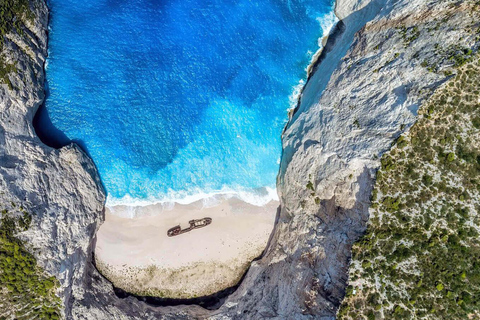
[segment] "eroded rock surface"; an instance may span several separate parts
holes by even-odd
[[[39,264],[49,274],[55,275],[60,282],[59,294],[67,306],[79,296],[76,288],[83,280],[90,246],[98,225],[102,219],[103,204],[105,197],[94,164],[79,147],[73,144],[57,150],[44,145],[36,135],[32,122],[35,113],[44,100],[44,65],[47,53],[47,31],[48,11],[44,1],[31,1],[30,5],[35,18],[24,28],[22,36],[14,32],[10,33],[2,48],[2,59],[10,64],[15,64],[17,72],[9,74],[12,89],[6,84],[0,84],[0,199],[3,209],[11,209],[15,206],[20,207],[33,215],[31,228],[17,236],[27,242]]]
[[[278,180],[278,188],[281,198],[281,212],[272,237],[263,257],[253,264],[240,286],[219,309],[210,311],[197,306],[153,307],[133,297],[120,298],[115,295],[112,286],[96,271],[91,258],[95,232],[103,218],[104,193],[93,163],[77,146],[72,145],[56,150],[43,145],[32,128],[32,118],[44,98],[43,85],[46,47],[47,10],[42,0],[31,0],[37,14],[34,24],[29,26],[30,38],[27,44],[12,35],[3,50],[8,60],[18,61],[18,74],[10,76],[14,91],[2,84],[0,91],[0,179],[2,201],[20,203],[34,215],[33,226],[20,236],[30,243],[40,264],[50,273],[56,275],[61,283],[60,295],[64,301],[66,318],[71,319],[302,319],[333,319],[344,294],[351,246],[365,229],[374,173],[379,165],[378,157],[389,148],[394,140],[414,123],[418,107],[448,76],[448,66],[456,62],[448,57],[456,49],[476,49],[474,36],[465,31],[470,26],[468,2],[408,0],[337,1],[336,12],[340,19],[303,91],[300,102],[283,135],[283,154]]]

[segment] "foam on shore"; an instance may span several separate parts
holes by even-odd
[[[319,22],[322,29],[322,37],[318,38],[318,43],[319,49],[313,55],[309,64],[306,68],[307,78],[309,77],[311,73],[313,68],[321,54],[325,46],[330,33],[339,20],[332,8],[330,12],[321,17],[318,17],[317,20]]]
[[[202,208],[209,208],[218,205],[226,200],[235,199],[246,203],[253,206],[262,207],[272,202],[277,202],[279,199],[276,189],[268,187],[264,187],[253,191],[241,190],[238,191],[227,188],[220,190],[207,193],[197,189],[195,193],[179,192],[172,192],[160,199],[137,199],[127,195],[120,199],[115,198],[108,196],[106,206],[111,213],[126,218],[133,218],[142,215],[160,214],[165,211],[170,211],[174,209],[176,205],[186,205],[193,204],[197,205],[201,204]],[[150,210],[149,207],[155,207],[155,210]]]
[[[305,68],[307,79],[310,74],[313,67],[320,56],[326,43],[326,39],[327,39],[332,29],[339,20],[336,16],[332,7],[332,10],[324,15],[315,19],[319,22],[322,32],[322,36],[318,38],[318,48],[313,54],[310,50],[308,54],[311,55],[310,62]],[[289,111],[293,110],[297,105],[300,97],[306,84],[305,79],[300,79],[297,85],[294,86],[292,92],[289,97]]]

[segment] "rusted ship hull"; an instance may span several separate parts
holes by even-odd
[[[189,223],[190,226],[188,228],[182,229],[180,225],[171,228],[167,231],[167,235],[170,237],[176,236],[190,231],[194,229],[201,228],[211,224],[212,220],[212,219],[208,217],[206,218],[198,219],[194,220],[190,220]]]

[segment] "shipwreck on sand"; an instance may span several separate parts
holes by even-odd
[[[167,235],[170,237],[179,235],[190,231],[194,229],[204,227],[212,223],[212,219],[207,217],[205,218],[194,220],[190,220],[189,223],[190,226],[188,228],[182,229],[180,225],[171,228],[167,231]]]

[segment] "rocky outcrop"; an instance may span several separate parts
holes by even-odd
[[[55,275],[60,281],[61,287],[58,293],[67,304],[74,299],[74,284],[82,279],[91,242],[102,216],[104,193],[94,165],[82,150],[73,144],[57,150],[44,145],[35,133],[32,123],[35,113],[44,100],[44,65],[47,53],[47,29],[48,9],[42,1],[35,1],[30,4],[35,17],[32,22],[27,23],[22,36],[15,33],[9,34],[2,51],[3,59],[10,64],[15,64],[17,72],[9,74],[12,90],[5,84],[0,85],[0,194],[2,209],[8,210],[15,206],[20,206],[33,215],[32,225],[28,230],[19,234],[20,238],[28,243],[39,264],[47,273]]]
[[[32,1],[31,6],[36,19],[26,25],[23,36],[13,33],[9,34],[2,51],[3,59],[10,64],[15,64],[17,72],[9,74],[12,90],[5,84],[0,85],[0,194],[2,209],[13,211],[13,206],[20,206],[33,215],[32,224],[28,230],[19,234],[20,238],[28,243],[39,264],[47,273],[55,275],[59,279],[61,286],[58,293],[67,305],[76,297],[74,292],[75,284],[84,277],[83,271],[86,267],[89,248],[97,226],[102,218],[103,203],[105,198],[101,183],[93,163],[79,147],[73,144],[57,150],[44,145],[37,136],[32,125],[33,117],[44,99],[44,65],[47,54],[47,32],[48,10],[43,1]]]
[[[47,51],[46,47],[47,9],[42,0],[31,0],[36,17],[27,30],[28,40],[11,35],[2,52],[8,61],[16,61],[18,72],[10,77],[14,90],[2,84],[0,91],[0,196],[4,203],[19,203],[34,215],[32,227],[19,236],[29,242],[41,266],[60,280],[61,286],[59,293],[65,304],[65,316],[69,319],[262,319],[267,318],[290,319],[333,319],[344,294],[351,245],[365,229],[374,172],[379,164],[378,157],[389,148],[394,140],[414,123],[418,107],[448,76],[448,66],[456,61],[449,58],[465,48],[476,48],[473,36],[465,31],[469,26],[468,1],[462,2],[414,0],[337,0],[336,12],[340,19],[317,62],[302,93],[300,101],[283,134],[283,153],[278,180],[281,208],[276,226],[263,257],[253,264],[239,287],[218,310],[207,310],[197,306],[154,307],[132,297],[122,298],[115,295],[112,285],[98,273],[92,263],[92,251],[95,233],[103,219],[102,213],[105,196],[93,163],[75,144],[58,149],[47,147],[38,139],[32,126],[33,116],[44,98],[44,64]]]
[[[391,147],[392,142],[415,122],[418,107],[440,85],[448,78],[450,69],[455,63],[455,57],[476,49],[475,33],[467,30],[476,21],[470,14],[469,3],[411,1],[372,1],[350,15],[344,13],[343,22],[337,28],[334,43],[327,50],[303,91],[302,98],[283,135],[284,152],[278,182],[281,193],[283,218],[287,221],[301,220],[310,227],[304,231],[308,236],[310,246],[303,246],[301,250],[306,253],[310,250],[321,251],[325,257],[318,257],[310,272],[300,271],[306,278],[306,288],[314,288],[312,295],[316,297],[313,313],[333,316],[326,307],[336,306],[344,292],[346,277],[344,273],[348,266],[352,242],[363,233],[367,221],[370,192],[374,174],[379,165],[379,157]],[[360,17],[372,20],[363,26]],[[329,203],[325,208],[316,203]]]

